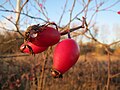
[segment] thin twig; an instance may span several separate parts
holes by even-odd
[[[19,40],[17,39],[22,39],[23,40],[25,38],[16,38],[14,39],[10,39],[12,40],[5,41],[1,43],[0,44],[8,44],[12,42]]]
[[[120,40],[116,41],[108,45],[109,46],[116,45],[114,44],[120,43]]]
[[[70,14],[70,18],[69,25],[70,25],[72,18],[73,11],[75,6],[76,0],[74,0],[71,10]]]
[[[31,55],[26,54],[22,54],[16,55],[17,54],[13,55],[7,55],[9,56],[5,55],[6,56],[2,55],[4,56],[0,56],[0,58],[7,58],[20,57],[29,56]]]
[[[110,81],[111,77],[110,79],[111,74],[110,69],[111,71],[111,62],[110,53],[108,52],[107,51],[108,55],[108,76],[106,88],[108,90],[110,90]]]
[[[85,20],[84,16],[83,19],[82,25],[77,27],[73,28],[70,29],[69,32],[72,32],[81,28],[84,28]],[[68,30],[66,30],[60,33],[62,35],[66,35],[68,33]]]
[[[114,78],[120,76],[120,73],[116,73],[118,74],[111,75],[110,78]]]
[[[87,16],[89,4],[90,4],[91,0],[88,0],[87,5],[86,3],[87,6],[85,10],[84,9],[85,16],[84,14],[85,19]]]
[[[42,53],[43,59],[44,60],[42,66],[42,71],[40,81],[40,90],[43,90],[44,76],[45,70],[47,60],[46,59],[46,55],[45,57],[44,53]]]
[[[39,17],[32,16],[23,12],[22,12],[19,14],[24,15],[28,17],[33,19],[37,19],[41,20],[45,22],[47,22],[47,21]],[[19,12],[11,10],[4,9],[6,10],[0,9],[0,11],[6,12],[19,13]]]
[[[46,12],[45,7],[43,8],[44,7],[40,7],[40,9],[42,12],[42,13],[49,23],[49,18],[48,17],[44,11],[45,10]],[[39,2],[39,1],[35,0],[35,1],[38,5],[38,7],[40,3]]]
[[[18,27],[16,26],[16,22],[15,24],[11,19],[6,18],[8,17],[3,16],[3,17],[14,25],[17,29],[16,33],[17,32],[23,37],[25,36],[20,32]]]
[[[109,9],[119,3],[120,3],[120,0],[117,1],[111,5],[103,9],[99,10],[100,11],[104,11]]]
[[[86,6],[84,6],[82,10],[71,19],[71,22],[77,18],[80,14],[84,12],[84,10],[88,7],[89,3],[87,3]],[[69,23],[66,25],[67,26]]]
[[[23,4],[20,9],[17,17],[15,26],[17,30],[18,33],[24,37],[24,36],[21,32],[20,34],[19,27],[19,23],[21,12],[23,8],[27,3],[29,0],[26,0]]]
[[[71,22],[69,22],[63,27],[66,28],[69,24],[70,23],[74,20],[77,19],[77,18],[80,14],[84,12],[84,11],[88,6],[88,4],[84,7],[83,8],[80,12],[77,12],[79,13],[75,15],[71,20]]]
[[[10,22],[15,25],[15,24],[12,20],[7,18],[8,17],[2,16],[4,18]]]
[[[17,32],[19,29],[18,28],[18,24],[20,17],[21,12],[23,8],[27,3],[29,0],[26,0],[21,7],[19,12],[18,15],[16,22],[16,24]]]
[[[73,28],[69,30],[71,32],[72,32],[81,28],[85,28],[83,26],[80,26]],[[68,30],[66,30],[60,33],[62,35],[66,35],[68,33]]]
[[[61,17],[60,17],[58,25],[60,26],[61,21],[62,21],[63,16],[65,12],[68,1],[69,0],[66,0],[63,11]]]

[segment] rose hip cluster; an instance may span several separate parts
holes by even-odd
[[[80,50],[78,45],[75,40],[74,40],[70,38],[65,39],[61,41],[60,42],[60,37],[61,35],[57,28],[58,27],[54,28],[48,25],[44,25],[40,26],[38,25],[34,25],[29,27],[28,28],[25,32],[25,42],[21,45],[20,50],[25,53],[35,54],[40,53],[46,50],[49,46],[53,46],[53,45],[57,44],[54,50],[53,55],[53,63],[51,71],[51,73],[54,78],[58,78],[62,77],[62,73],[63,74],[67,71],[76,63],[78,59],[80,54]]]

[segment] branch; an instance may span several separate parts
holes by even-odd
[[[74,0],[72,7],[70,14],[70,18],[69,25],[70,25],[72,18],[72,14],[75,6],[76,0]]]
[[[5,27],[1,27],[0,25],[0,28],[4,30],[5,31],[16,31],[14,29],[10,29]]]
[[[46,55],[43,53],[42,54],[43,60],[44,60],[42,64],[42,70],[40,78],[40,90],[43,90],[44,79],[45,75],[44,77],[45,71],[45,69],[47,61],[47,56],[48,52]]]
[[[6,17],[4,15],[3,17],[13,24],[17,29],[17,31],[15,32],[18,32],[23,38],[24,36],[19,30],[18,26],[16,26],[16,24],[12,21]]]
[[[107,10],[112,7],[119,3],[120,3],[120,0],[117,1],[111,5],[105,8],[100,10],[101,11]]]
[[[87,2],[86,6],[84,6],[82,10],[71,19],[71,22],[70,22],[66,25],[63,27],[66,28],[73,20],[77,19],[77,18],[80,14],[84,12],[84,11],[88,6],[91,0],[88,0],[88,4]]]
[[[20,9],[19,13],[18,11],[18,16],[16,22],[17,23],[15,23],[9,19],[4,16],[3,17],[9,21],[13,24],[14,24],[17,30],[16,30],[23,38],[24,36],[19,30],[18,21],[19,23],[20,15],[22,10],[25,5],[29,0],[26,0]]]
[[[38,5],[40,8],[41,12],[47,20],[49,23],[49,19],[46,14],[47,12],[45,7],[43,8],[44,7],[40,7],[40,5],[38,4],[40,4],[38,0],[35,0],[35,1]]]
[[[110,79],[111,78],[114,78],[120,76],[120,73],[116,73],[118,74],[111,75]]]
[[[65,3],[63,11],[61,17],[60,17],[58,25],[60,26],[60,24],[62,20],[63,16],[65,12],[66,7],[68,2],[68,0],[66,0],[66,3]]]
[[[107,78],[107,85],[106,85],[106,88],[107,90],[110,90],[110,79],[112,79],[110,77],[111,76],[111,71],[110,70],[111,69],[111,57],[110,57],[110,53],[109,52],[107,52],[108,53],[108,66],[107,67],[108,67],[108,78]],[[108,51],[108,50],[107,50]]]
[[[5,2],[1,2],[2,4],[1,3],[0,7],[4,7],[2,6],[8,2],[9,1],[5,0]]]
[[[15,10],[13,3],[13,2],[10,1],[12,0],[7,0],[5,1],[9,1],[9,3],[14,10]]]
[[[76,27],[69,30],[71,32],[75,31],[81,28],[85,28],[82,26],[83,25]],[[62,35],[66,35],[68,32],[68,30],[66,30],[60,33]]]
[[[76,15],[73,19],[70,20],[72,21],[78,17],[88,6],[89,5],[89,1],[86,5],[87,6],[84,6],[82,10],[77,14]]]
[[[87,6],[85,10],[84,11],[85,15],[84,16],[86,19],[88,11],[88,7],[91,1],[92,0],[88,0],[87,5],[86,3]],[[84,1],[83,2],[85,5]]]
[[[70,29],[69,32],[72,32],[81,28],[84,28],[85,20],[84,16],[83,19],[82,25],[77,27],[73,28]],[[62,35],[66,35],[68,33],[68,30],[66,30],[60,33]]]
[[[33,19],[39,19],[45,22],[47,22],[47,21],[39,17],[32,16],[22,12],[19,14],[21,14]],[[6,12],[19,13],[19,12],[11,10],[7,10],[6,8],[6,10],[0,9],[0,11]]]
[[[4,56],[0,56],[0,58],[9,58],[18,57],[29,56],[31,55],[25,54],[22,54],[18,55],[14,55]]]
[[[15,25],[15,24],[12,20],[7,18],[8,17],[2,16],[4,18],[10,22]]]
[[[21,12],[23,8],[27,3],[29,0],[26,0],[20,9],[19,14],[18,12],[18,17],[16,21],[16,26],[17,30],[18,30],[17,26],[19,21]]]
[[[120,43],[120,40],[117,41],[110,44],[108,45],[111,46],[115,44]]]
[[[19,39],[24,39],[22,38],[14,38],[16,39],[12,39],[5,42],[0,43],[1,44],[10,44],[8,43],[13,42]]]

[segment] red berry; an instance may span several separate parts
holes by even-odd
[[[116,12],[119,14],[120,14],[120,11]]]
[[[55,48],[53,56],[53,69],[57,71],[59,71],[57,72],[63,74],[64,73],[68,70],[76,63],[78,59],[80,54],[80,50],[78,45],[75,40],[71,39],[66,39],[64,40],[60,42],[59,42]]]
[[[40,53],[46,50],[48,47],[44,47],[38,46],[35,45],[30,42],[27,42],[27,45],[31,47],[33,51],[34,54]],[[26,45],[26,48],[22,51],[25,53],[32,53],[30,51],[30,47],[29,49]],[[22,44],[20,47],[21,52],[22,50],[25,46],[25,44]]]
[[[51,46],[59,42],[60,38],[60,33],[58,32],[59,31],[51,27],[45,27],[44,26],[43,31],[38,32],[36,36],[35,34],[35,38],[34,36],[32,37],[30,37],[30,41],[34,44],[38,46],[44,46],[42,47]],[[40,27],[39,29],[41,29]]]

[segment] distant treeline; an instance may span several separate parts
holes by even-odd
[[[20,52],[19,48],[20,46],[23,42],[23,37],[22,37],[16,32],[8,31],[10,32],[6,31],[4,34],[0,34],[0,55],[13,53]],[[81,54],[93,53],[97,54],[101,54],[102,55],[106,54],[106,52],[104,48],[99,44],[97,44],[94,42],[89,42],[87,43],[81,43],[83,44],[79,43],[78,43],[80,46]],[[112,47],[108,49],[110,50],[110,51],[116,54],[120,54],[120,44],[117,44]]]

